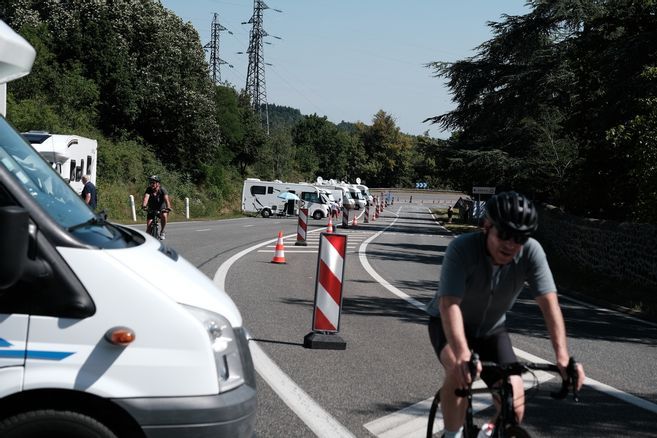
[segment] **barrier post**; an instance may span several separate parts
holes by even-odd
[[[130,205],[133,222],[136,222],[136,217],[135,202],[134,197],[133,195],[129,195]]]
[[[349,211],[344,207],[343,206],[342,213],[342,228],[348,228],[349,226],[348,219],[349,215]]]
[[[187,220],[189,220],[190,215],[189,214],[189,199],[187,196],[185,199],[185,215]]]
[[[369,211],[370,207],[369,205],[365,207],[364,223],[369,223]]]
[[[339,329],[342,304],[345,260],[347,243],[347,235],[337,234],[321,233],[320,237],[317,267],[315,293],[312,324],[312,331],[304,337],[304,347],[314,349],[346,350],[346,342],[338,335]]]
[[[307,246],[306,237],[307,228],[308,212],[308,208],[300,208],[299,211],[298,223],[297,232],[297,239],[294,246]]]

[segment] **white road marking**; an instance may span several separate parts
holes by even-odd
[[[205,229],[200,229],[194,230],[197,232],[207,231],[211,231],[213,229],[207,228]]]

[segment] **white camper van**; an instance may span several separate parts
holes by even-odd
[[[358,183],[354,186],[360,190],[368,206],[373,204],[373,197],[370,193],[368,187],[362,184]]]
[[[325,182],[316,186],[319,188],[330,191],[339,204],[349,210],[355,208],[355,201],[347,187],[340,185],[328,183]]]
[[[316,220],[328,217],[330,206],[328,198],[320,192],[318,188],[307,183],[288,183],[280,181],[264,181],[254,178],[249,178],[244,181],[242,199],[242,211],[246,213],[257,213],[266,218],[275,215],[292,215],[297,214],[297,205],[308,209],[308,215]],[[298,197],[300,201],[280,199],[279,195],[286,192],[293,193]]]
[[[351,195],[354,200],[355,204],[355,209],[360,209],[365,207],[367,203],[363,195],[360,190],[354,185],[350,184],[346,184],[345,186]]]
[[[81,180],[83,176],[87,174],[91,176],[91,182],[96,186],[97,162],[97,141],[92,139],[74,135],[58,135],[40,131],[30,131],[22,134],[30,143],[73,188],[77,193],[81,193],[84,185]]]
[[[224,436],[229,437],[252,437],[254,432],[256,405],[255,375],[242,318],[233,301],[202,273],[167,246],[140,231],[108,222],[94,213],[39,154],[0,115],[0,436],[7,438],[51,436],[87,438]],[[29,72],[36,53],[32,47],[0,20],[0,83]]]

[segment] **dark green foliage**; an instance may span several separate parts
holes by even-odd
[[[531,193],[540,199],[561,205],[576,213],[616,219],[655,220],[641,204],[655,204],[654,191],[642,188],[655,177],[655,166],[644,166],[638,161],[651,163],[657,139],[653,134],[657,80],[650,72],[657,62],[654,43],[657,39],[657,4],[653,1],[606,1],[580,0],[538,1],[529,2],[534,8],[529,14],[517,17],[505,16],[503,22],[491,24],[495,37],[479,46],[477,56],[454,63],[433,63],[436,75],[448,78],[457,106],[455,110],[430,120],[458,133],[444,150],[444,161],[457,164],[446,169],[449,179],[459,188],[469,190],[472,182],[486,180],[492,185],[509,186]],[[465,161],[481,164],[482,160],[488,163],[483,177],[478,171],[463,178]],[[486,155],[499,150],[499,159],[491,161]]]

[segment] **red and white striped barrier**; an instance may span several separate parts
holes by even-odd
[[[308,208],[300,208],[299,211],[298,223],[297,234],[297,239],[294,246],[307,246],[306,237],[307,230],[308,212]]]
[[[364,219],[364,223],[366,223],[366,224],[370,222],[369,217],[369,212],[370,208],[369,205],[365,207]]]
[[[321,233],[320,238],[312,326],[312,332],[304,336],[304,347],[308,348],[346,350],[346,343],[337,334],[339,330],[342,303],[347,236],[342,234],[335,234]]]
[[[342,212],[342,227],[344,228],[348,228],[349,226],[348,220],[349,216],[349,212],[347,208],[343,207]]]

